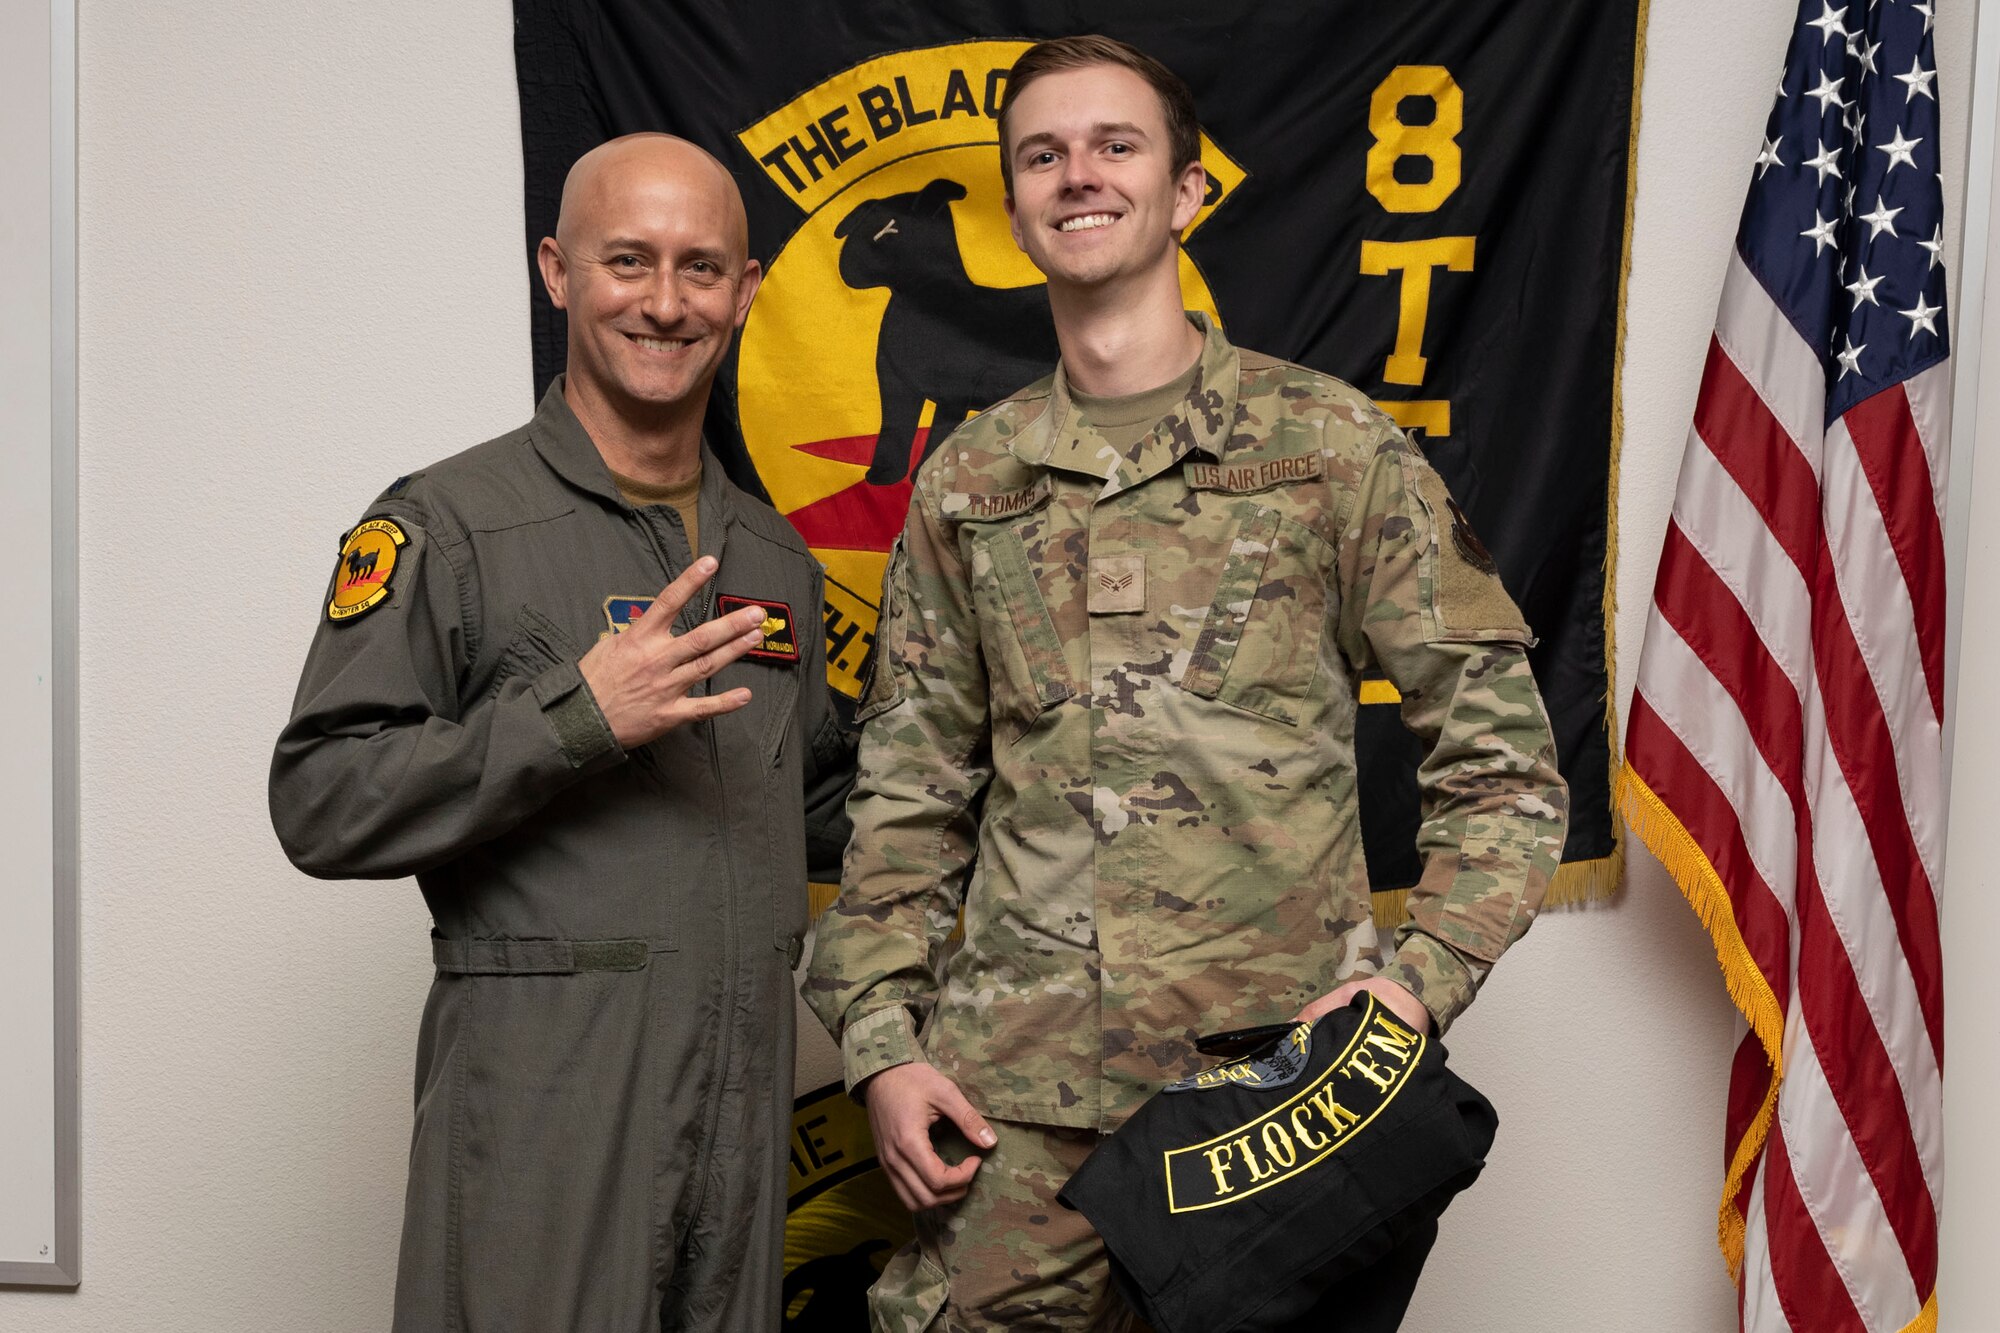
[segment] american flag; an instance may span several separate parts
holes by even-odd
[[[1660,856],[1712,933],[1729,993],[1749,1021],[1730,1075],[1720,1232],[1746,1333],[1934,1330],[1941,1184],[1943,1020],[1938,900],[1944,842],[1942,751],[1945,598],[1942,523],[1950,422],[1938,106],[1930,4],[1901,0],[1802,3],[1731,256],[1655,587],[1628,734],[1620,803],[1632,828]]]

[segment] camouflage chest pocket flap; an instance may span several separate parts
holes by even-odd
[[[1180,683],[1186,690],[1293,726],[1299,722],[1316,678],[1334,555],[1325,539],[1275,507],[1242,498],[1238,530],[1223,564],[1215,596]]]
[[[983,519],[961,513],[960,522],[969,546],[970,568],[991,690],[990,706],[996,729],[1010,743],[1024,735],[1046,711],[1077,694],[1064,654],[1062,643],[1030,559],[1027,534],[1041,531],[1048,493],[1045,483],[1029,494],[1025,507],[1006,519]]]

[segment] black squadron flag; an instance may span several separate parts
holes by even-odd
[[[1609,797],[1617,735],[1609,693],[1611,525],[1617,439],[1617,386],[1641,0],[1462,0],[1397,7],[1343,0],[1314,5],[1156,3],[1095,9],[1022,0],[800,4],[771,0],[515,0],[536,389],[563,369],[566,328],[535,277],[533,247],[554,229],[563,175],[582,152],[617,134],[660,129],[700,142],[737,176],[765,281],[712,400],[708,434],[734,480],[787,515],[829,571],[824,622],[832,687],[850,702],[862,688],[888,550],[905,516],[913,467],[968,415],[1049,372],[1057,354],[1040,275],[1012,243],[1002,205],[995,121],[1008,67],[1032,41],[1094,29],[1142,47],[1184,76],[1197,96],[1210,194],[1183,240],[1185,305],[1219,319],[1233,342],[1334,374],[1358,386],[1421,442],[1464,513],[1457,527],[1496,568],[1539,640],[1529,655],[1551,716],[1573,812],[1551,903],[1610,891],[1619,876],[1620,840]],[[1363,835],[1380,918],[1400,915],[1402,890],[1419,878],[1418,741],[1402,728],[1393,686],[1366,681],[1357,736]]]

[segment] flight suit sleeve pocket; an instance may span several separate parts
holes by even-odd
[[[528,681],[537,703],[552,728],[563,755],[573,770],[608,763],[623,753],[579,669],[582,654],[560,628],[534,608],[524,605],[517,616],[514,632],[495,675],[491,693],[497,698],[508,680],[518,678]]]
[[[523,605],[517,615],[513,634],[496,673],[493,688],[496,693],[508,679],[516,677],[534,678],[554,666],[579,661],[583,653],[574,647],[566,634],[547,617],[530,606]]]
[[[1331,550],[1320,536],[1273,508],[1258,506],[1244,521],[1226,559],[1213,603],[1181,681],[1187,691],[1296,726],[1315,680],[1327,606]]]

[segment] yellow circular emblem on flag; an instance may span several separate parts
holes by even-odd
[[[399,550],[408,540],[396,523],[387,519],[374,519],[357,526],[347,536],[341,547],[333,585],[333,594],[327,609],[329,619],[339,621],[358,616],[384,601],[389,595],[391,578],[397,563]]]
[[[825,620],[829,684],[858,700],[879,614],[878,595],[892,542],[906,518],[916,468],[949,432],[970,416],[1049,373],[1059,356],[1042,275],[1011,240],[999,168],[997,115],[1007,73],[1029,41],[993,38],[883,53],[833,75],[740,132],[737,140],[802,214],[800,225],[770,262],[740,339],[737,385],[739,423],[747,452],[769,496],[826,568]],[[1201,153],[1210,192],[1186,231],[1191,235],[1246,178],[1245,171],[1204,135]],[[1207,282],[1183,250],[1179,270],[1185,306],[1220,320]]]

